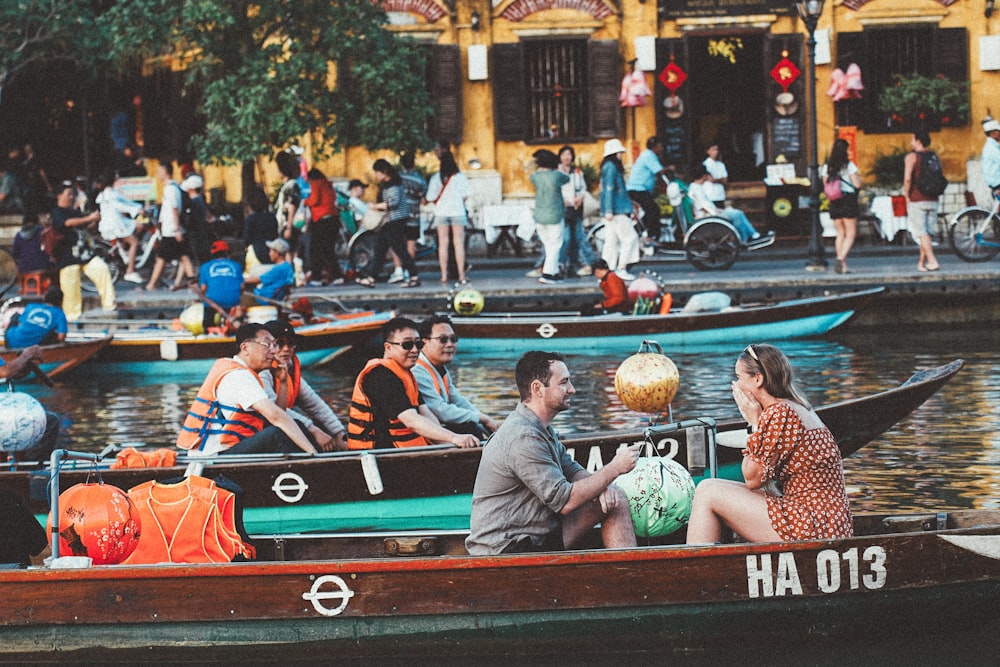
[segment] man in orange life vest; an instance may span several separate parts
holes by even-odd
[[[267,397],[259,372],[272,366],[277,349],[273,335],[263,324],[248,323],[237,329],[236,340],[239,350],[236,357],[217,359],[200,389],[178,435],[177,445],[197,455],[261,453],[293,453],[299,451],[317,453],[315,447],[285,410]]]
[[[463,448],[477,447],[481,443],[476,436],[455,433],[443,427],[438,420],[422,401],[412,371],[424,343],[419,334],[416,323],[406,318],[394,318],[383,325],[381,332],[384,342],[384,358],[370,360],[356,380],[352,397],[348,430],[348,449],[361,449],[421,446],[436,443],[450,443]]]
[[[346,450],[346,432],[343,425],[323,398],[319,396],[302,376],[300,364],[295,352],[298,342],[298,336],[287,320],[274,320],[265,325],[275,338],[278,349],[272,368],[261,371],[260,375],[269,398],[285,410],[300,426],[312,442],[322,451]]]
[[[484,439],[497,430],[499,425],[497,421],[479,411],[459,391],[448,371],[447,366],[455,357],[458,340],[449,317],[442,315],[434,315],[419,323],[419,331],[425,345],[413,370],[421,397],[430,410],[446,428],[457,433],[469,433]]]

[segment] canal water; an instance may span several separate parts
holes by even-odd
[[[792,361],[807,396],[815,406],[863,396],[898,385],[915,371],[963,358],[967,367],[919,410],[845,462],[851,500],[856,511],[986,508],[1000,509],[1000,332],[994,330],[918,331],[903,327],[874,333],[843,334],[834,339],[787,342],[780,345]],[[172,446],[179,426],[200,384],[201,377],[184,378],[89,373],[83,368],[50,390],[32,383],[18,387],[36,396],[48,409],[63,413],[74,449],[97,452],[108,443]],[[577,392],[570,409],[559,416],[554,426],[563,434],[622,428],[633,429],[646,425],[646,416],[626,409],[614,393],[614,375],[619,364],[637,350],[602,347],[599,353],[567,357]],[[665,350],[680,370],[680,389],[672,407],[674,419],[710,416],[719,419],[738,416],[729,388],[735,358],[743,345],[692,350]],[[462,356],[459,342],[459,358],[453,370],[459,386],[485,412],[500,419],[517,403],[512,371],[516,360],[510,357]],[[308,379],[344,420],[359,360],[353,359],[306,372]]]

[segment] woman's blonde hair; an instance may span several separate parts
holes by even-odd
[[[801,391],[795,381],[791,365],[788,359],[781,350],[774,346],[767,344],[752,344],[747,346],[738,359],[748,370],[763,375],[764,389],[773,397],[791,400],[811,410],[812,406]]]

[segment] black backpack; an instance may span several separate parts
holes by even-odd
[[[948,182],[944,176],[938,156],[932,151],[926,150],[918,153],[920,160],[920,172],[915,184],[918,190],[924,195],[930,197],[938,197],[943,194],[948,184]]]

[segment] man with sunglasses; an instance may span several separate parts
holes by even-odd
[[[299,337],[287,320],[274,320],[265,325],[274,337],[277,347],[272,367],[260,373],[268,397],[289,414],[317,447],[323,451],[346,450],[346,433],[343,425],[323,398],[317,394],[302,376],[300,363],[295,352]]]
[[[446,367],[455,357],[458,340],[449,317],[435,314],[419,323],[419,331],[424,345],[413,371],[421,397],[430,410],[446,428],[457,433],[468,433],[484,439],[499,428],[498,422],[476,409],[459,391]]]
[[[274,337],[264,324],[246,323],[236,333],[237,355],[231,358],[223,358],[216,361],[198,392],[178,435],[177,446],[190,451],[191,455],[204,456],[219,454],[277,453],[294,453],[300,451],[315,454],[317,450],[287,412],[268,397],[259,373],[271,367],[277,351]]]
[[[412,370],[424,345],[415,322],[406,318],[393,318],[382,326],[381,332],[384,343],[384,357],[369,361],[359,375],[355,383],[350,409],[347,443],[349,449],[362,449],[422,446],[435,443],[450,443],[463,448],[478,447],[481,441],[473,435],[456,433],[443,427],[421,398]]]

